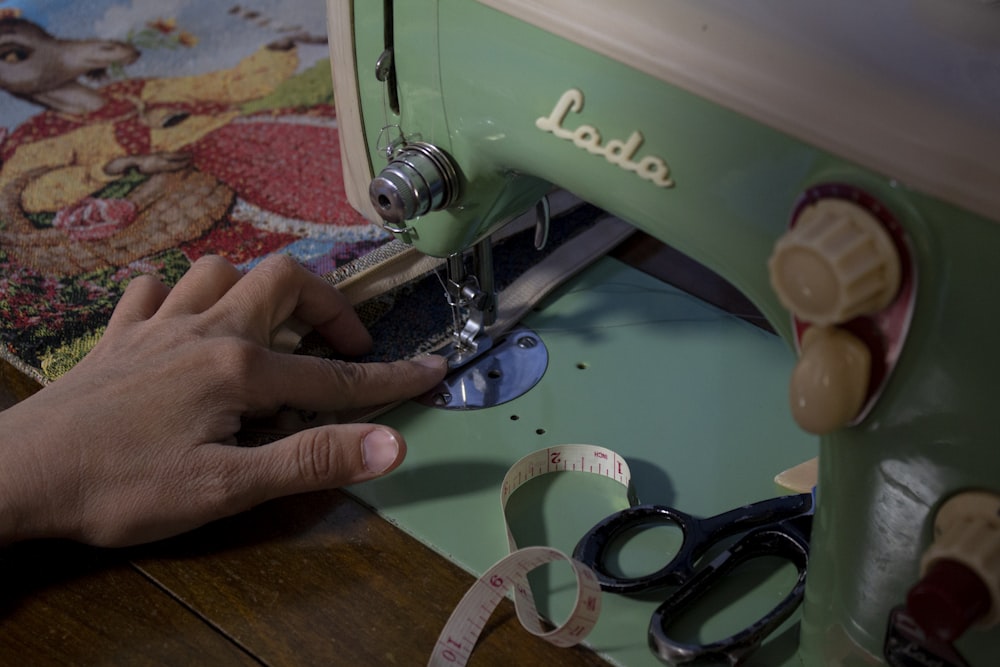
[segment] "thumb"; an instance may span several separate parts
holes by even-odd
[[[247,456],[244,472],[249,483],[258,488],[250,490],[250,495],[266,500],[292,494],[334,488],[357,483],[376,478],[391,471],[401,463],[406,453],[405,441],[396,430],[381,425],[367,424],[344,424],[305,430],[267,445],[242,450]]]

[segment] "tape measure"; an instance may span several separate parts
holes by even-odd
[[[501,490],[501,507],[511,553],[492,566],[473,584],[453,611],[438,639],[427,666],[432,667],[465,665],[488,619],[504,597],[513,589],[516,612],[521,625],[529,632],[557,646],[568,647],[580,643],[595,626],[600,613],[601,591],[599,583],[590,568],[555,548],[539,546],[518,549],[506,517],[506,507],[509,498],[517,489],[535,477],[556,472],[581,472],[601,475],[615,480],[625,487],[630,505],[638,504],[631,483],[631,473],[625,460],[614,451],[594,445],[566,444],[538,450],[523,457],[510,468],[503,479]],[[576,577],[577,593],[574,604],[566,620],[554,629],[548,631],[538,613],[527,577],[528,573],[544,565],[563,560],[570,564]]]

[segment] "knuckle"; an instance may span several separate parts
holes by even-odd
[[[375,364],[357,363],[333,359],[324,359],[322,369],[326,376],[325,385],[329,387],[329,391],[337,396],[343,407],[362,405],[367,405],[387,398],[386,378],[381,377]]]
[[[233,274],[238,274],[238,270],[229,261],[222,257],[217,255],[204,255],[195,261],[189,270],[192,275],[215,276],[221,276]]]
[[[288,278],[303,269],[294,258],[285,254],[278,253],[270,255],[263,259],[253,270],[262,273],[266,273],[279,280]]]
[[[225,259],[218,255],[211,254],[201,255],[194,263],[193,266],[204,267],[210,267],[223,266],[227,267],[232,265]]]
[[[194,516],[205,518],[215,518],[231,515],[251,508],[266,499],[260,484],[255,484],[249,469],[234,466],[227,456],[204,456],[189,462],[185,477],[187,481],[181,483],[182,488],[175,491],[185,497],[188,510]]]
[[[193,478],[197,480],[196,487],[197,499],[208,508],[227,508],[239,494],[240,485],[236,482],[237,476],[232,471],[216,465],[205,465],[197,471],[192,471]]]
[[[261,393],[267,393],[272,388],[260,382],[261,370],[266,350],[250,341],[235,337],[202,337],[192,334],[193,339],[197,341],[197,348],[185,363],[191,374],[199,378],[198,395],[218,405],[224,405],[245,406],[247,402],[254,403]]]
[[[264,349],[250,341],[234,337],[217,339],[214,345],[206,351],[207,362],[219,369],[219,377],[226,382],[235,382],[242,387],[253,380],[256,370],[260,365],[262,357],[265,353]]]
[[[363,364],[350,362],[334,359],[324,359],[326,371],[341,385],[346,388],[353,388],[366,382],[368,378],[367,366]]]
[[[160,277],[154,274],[141,274],[131,279],[126,287],[126,291],[130,290],[135,291],[142,289],[159,289],[166,286]]]
[[[302,433],[302,438],[297,449],[297,466],[300,479],[308,485],[321,484],[337,478],[344,469],[344,463],[342,450],[333,440],[329,432],[324,430],[315,430]]]

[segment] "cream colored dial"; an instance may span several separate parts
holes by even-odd
[[[795,224],[776,244],[769,262],[771,282],[782,304],[800,319],[821,326],[843,323],[855,317],[876,312],[890,304],[898,291],[901,281],[900,259],[892,240],[882,223],[864,208],[847,200],[830,198],[820,200],[804,208],[800,213]]]
[[[802,336],[800,357],[792,373],[789,398],[792,415],[798,425],[808,433],[823,434],[836,430],[850,423],[859,413],[866,397],[871,369],[871,357],[867,346],[850,332],[834,327],[810,327]]]

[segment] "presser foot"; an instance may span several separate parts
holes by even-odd
[[[548,363],[547,349],[539,336],[528,328],[518,327],[498,339],[490,346],[477,338],[478,348],[473,352],[459,348],[452,344],[440,353],[449,359],[450,374],[436,387],[416,400],[419,404],[447,410],[477,410],[503,404],[522,395],[535,386],[544,374]]]

